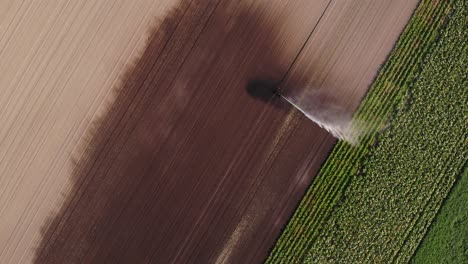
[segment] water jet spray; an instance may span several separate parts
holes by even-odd
[[[273,93],[283,99],[319,126],[327,131],[339,140],[343,140],[353,145],[357,145],[359,142],[359,138],[362,133],[360,122],[354,120],[351,113],[332,100],[327,103],[325,99],[327,94],[321,89],[311,89],[297,96],[286,96],[279,92],[280,91],[279,86],[273,87]]]

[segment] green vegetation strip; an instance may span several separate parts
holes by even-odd
[[[422,0],[382,69],[356,113],[356,117],[366,123],[370,132],[356,148],[342,142],[338,143],[323,166],[267,259],[267,263],[282,263],[317,262],[321,263],[406,262],[412,256],[467,158],[466,120],[468,115],[465,106],[467,102],[466,87],[467,46],[465,42],[466,37],[466,8],[463,1],[436,1]]]
[[[423,240],[412,261],[417,264],[436,263],[468,263],[468,212],[467,208],[468,204],[468,171],[466,168],[463,174],[452,190],[427,234]]]

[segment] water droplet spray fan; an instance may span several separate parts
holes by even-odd
[[[363,131],[362,130],[359,122],[353,119],[352,115],[343,108],[338,105],[332,103],[328,105],[320,101],[319,92],[311,92],[301,101],[306,103],[301,107],[295,100],[283,95],[280,91],[279,86],[275,89],[273,89],[274,94],[275,94],[287,102],[319,126],[327,131],[339,140],[343,140],[353,145],[357,145],[359,142],[359,138]]]

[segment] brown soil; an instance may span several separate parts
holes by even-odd
[[[399,6],[390,0],[380,4],[363,3],[354,5],[323,1],[298,1],[291,3],[284,1],[249,1],[183,0],[149,31],[146,47],[111,89],[112,101],[80,138],[78,147],[74,147],[74,158],[70,178],[71,188],[66,190],[61,207],[48,218],[46,225],[41,218],[41,235],[32,258],[38,263],[260,263],[266,256],[333,144],[335,140],[270,90],[280,86],[283,93],[295,93],[306,87],[324,87],[343,98],[341,103],[353,111],[408,18],[417,0]],[[23,259],[34,236],[27,235],[30,223],[40,221],[35,216],[28,218],[9,210],[8,203],[23,194],[9,186],[13,193],[0,197],[2,216],[4,222],[15,229],[0,229],[6,239],[1,240],[2,259],[9,263],[16,259]],[[22,177],[39,174],[19,169],[23,159],[13,166],[12,159],[0,171],[16,173]],[[24,160],[36,161],[37,155],[29,157],[29,147],[24,150]],[[42,138],[53,138],[57,134],[45,133]],[[8,161],[8,155],[0,151],[0,157]],[[7,245],[9,240],[17,243],[12,249]],[[64,170],[57,170],[57,175],[64,175]],[[363,19],[369,13],[375,16]],[[26,195],[27,187],[20,189]],[[37,200],[38,195],[27,199]]]
[[[276,234],[290,212],[277,216],[283,209],[284,199],[298,201],[300,194],[292,197],[281,195],[279,191],[291,184],[297,186],[295,177],[302,163],[310,161],[308,151],[292,151],[288,138],[302,117],[296,115],[294,125],[285,122],[292,107],[272,94],[253,98],[247,91],[248,85],[256,80],[278,83],[291,65],[293,57],[285,58],[277,40],[278,31],[265,14],[254,8],[228,11],[214,1],[187,1],[171,12],[151,34],[146,50],[116,88],[116,98],[102,119],[95,121],[95,130],[87,143],[86,155],[76,162],[73,172],[74,188],[59,213],[51,218],[37,253],[36,263],[118,263],[168,262],[181,263],[188,262],[205,263],[216,260],[224,248],[235,247],[236,262],[257,262],[264,258],[274,236],[267,241],[257,241],[272,233],[261,227],[276,224]],[[320,131],[315,131],[313,136],[293,135],[308,145],[325,140],[325,151],[333,141]],[[248,210],[253,201],[253,197],[267,181],[272,192],[261,197],[264,202],[255,204],[255,211]],[[247,244],[246,230],[234,231],[244,217],[251,218],[246,225],[249,233],[259,233]],[[231,233],[242,237],[245,242],[235,239],[236,245],[229,245]],[[287,163],[281,160],[290,155],[294,155]],[[231,260],[233,249],[228,249]],[[311,130],[313,124],[306,122]]]

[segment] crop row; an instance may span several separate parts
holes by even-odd
[[[342,142],[337,143],[327,160],[322,167],[319,173],[274,247],[267,261],[271,263],[292,263],[304,260],[308,255],[314,257],[308,253],[317,245],[335,243],[326,231],[332,226],[341,230],[333,221],[334,215],[329,216],[347,189],[356,188],[347,186],[356,184],[357,179],[368,179],[360,175],[369,175],[369,161],[387,144],[381,138],[389,138],[389,142],[396,140],[406,140],[412,135],[394,133],[400,125],[410,127],[415,120],[399,120],[398,114],[394,116],[395,111],[402,113],[409,100],[413,109],[417,106],[417,91],[412,92],[410,97],[407,89],[412,86],[421,72],[423,62],[433,48],[446,19],[453,6],[453,2],[443,1],[422,1],[419,5],[409,23],[369,91],[354,117],[368,125],[369,134],[364,137],[358,147],[352,147]],[[412,216],[412,224],[423,231],[428,217],[418,217]],[[409,230],[403,241],[413,241],[413,232]],[[432,197],[446,192],[435,188]],[[372,163],[386,162],[378,159]],[[388,219],[381,215],[376,219]],[[369,201],[368,196],[359,198]],[[355,233],[350,232],[349,236],[354,237]],[[388,147],[396,147],[393,143]],[[395,164],[391,164],[390,168],[394,168]],[[379,138],[379,144],[375,144]],[[379,175],[385,175],[382,171]],[[348,200],[348,194],[344,200]],[[432,205],[434,202],[426,202]]]
[[[346,192],[343,202],[332,214],[323,232],[309,250],[309,262],[407,262],[413,254],[449,191],[467,158],[466,141],[466,118],[468,114],[464,107],[467,102],[465,68],[468,62],[466,55],[468,51],[466,43],[466,10],[462,3],[458,1],[454,14],[440,40],[425,61],[421,74],[404,98],[410,106],[398,111],[393,121],[393,127],[380,135],[380,143],[364,161],[362,174],[354,178]]]

